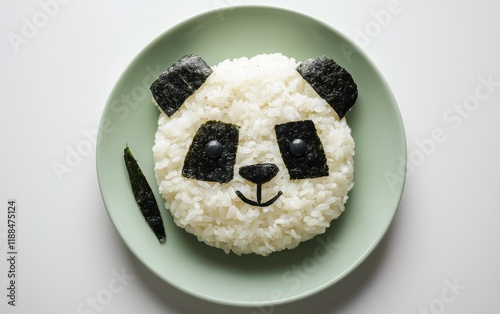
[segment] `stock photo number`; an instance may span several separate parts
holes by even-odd
[[[7,200],[7,250],[6,259],[8,264],[7,273],[7,303],[12,306],[16,306],[17,272],[17,247],[16,243],[17,233],[17,201],[13,199]]]

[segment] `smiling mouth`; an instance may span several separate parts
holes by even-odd
[[[262,184],[257,184],[257,201],[251,200],[246,197],[239,191],[235,192],[238,197],[244,202],[250,205],[260,207],[264,207],[269,206],[275,202],[283,193],[280,191],[272,198],[266,202],[262,203]]]

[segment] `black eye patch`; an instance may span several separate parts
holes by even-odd
[[[187,153],[182,171],[184,177],[205,181],[224,183],[231,181],[234,175],[234,166],[236,158],[239,132],[238,127],[232,124],[216,121],[208,121],[201,125],[195,135]]]
[[[278,144],[282,158],[288,170],[291,179],[302,179],[328,176],[328,167],[325,154],[320,140],[317,134],[313,121],[309,120],[303,120],[276,125],[275,128]]]

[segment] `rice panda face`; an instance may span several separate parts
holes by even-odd
[[[301,63],[280,54],[272,54],[224,61],[210,69],[198,56],[186,56],[165,72],[151,87],[155,100],[161,110],[153,150],[156,177],[160,192],[177,225],[207,244],[237,254],[253,253],[267,255],[275,251],[294,248],[300,243],[324,232],[331,222],[343,212],[348,192],[352,188],[354,144],[350,129],[343,116],[357,98],[356,86],[346,71],[338,66],[335,71],[345,71],[335,79],[327,78],[328,84],[327,93],[311,78],[311,67],[317,72],[336,66],[332,59],[326,59],[328,66],[321,66],[322,58]],[[350,93],[348,100],[334,106],[325,99],[346,97],[345,93]],[[176,91],[180,86],[188,90],[185,97]],[[346,86],[347,76],[347,91],[338,91]],[[166,105],[165,98],[172,100]]]

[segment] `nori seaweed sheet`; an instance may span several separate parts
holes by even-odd
[[[188,97],[192,95],[203,84],[213,71],[201,57],[192,54],[188,54],[177,61],[172,65],[153,82],[150,88],[154,98],[161,109],[170,117],[175,113]]]
[[[237,126],[232,124],[212,120],[206,122],[200,126],[195,135],[189,149],[185,159],[182,171],[182,175],[189,178],[205,181],[224,183],[231,181],[234,175],[234,166],[236,157],[238,142],[239,131]],[[222,151],[219,157],[214,158],[207,154],[207,147],[212,141],[216,141],[220,143],[222,147]]]
[[[321,97],[329,103],[336,112],[341,120],[349,110],[355,103],[358,95],[357,86],[352,77],[344,68],[339,65],[332,59],[322,55],[321,57],[308,59],[300,64],[296,69],[302,76],[313,88],[318,94]]]
[[[137,162],[130,150],[128,146],[124,150],[124,158],[133,193],[137,203],[146,221],[160,242],[165,242],[166,236],[162,218],[155,198],[153,192]]]
[[[313,178],[327,176],[329,170],[322,144],[317,134],[313,121],[309,120],[297,121],[276,125],[275,130],[282,158],[288,170],[291,180],[300,179]],[[290,149],[291,144],[295,139],[300,139],[304,141],[307,147],[303,155],[299,156],[295,156]]]

